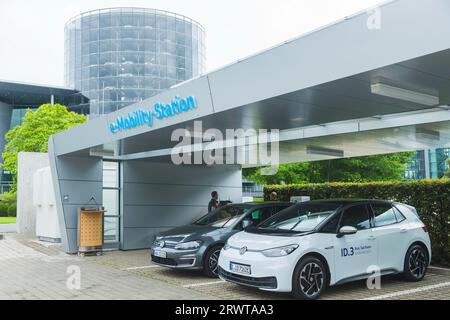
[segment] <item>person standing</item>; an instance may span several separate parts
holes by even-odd
[[[210,212],[216,210],[219,206],[219,200],[218,202],[219,196],[217,191],[213,191],[211,194],[211,199],[208,205],[208,212]]]
[[[278,201],[278,196],[276,192],[272,192],[269,197],[269,201]]]

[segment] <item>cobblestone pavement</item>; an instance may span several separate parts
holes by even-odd
[[[244,287],[205,277],[199,272],[181,271],[164,268],[151,263],[148,250],[123,252],[119,251],[107,252],[102,256],[81,258],[64,254],[58,245],[51,245],[31,240],[8,236],[0,242],[0,264],[2,268],[0,275],[0,299],[172,299],[176,300],[195,299],[252,299],[256,300],[279,299],[290,299],[290,295],[270,293]],[[428,273],[425,279],[418,283],[406,283],[398,276],[383,277],[380,290],[368,290],[365,281],[361,281],[330,288],[324,294],[322,299],[338,300],[359,299],[389,299],[400,300],[409,299],[450,300],[450,276]],[[67,267],[72,265],[79,266],[81,271],[81,290],[68,290],[66,283],[68,278]]]
[[[175,300],[182,299],[209,299],[207,295],[159,281],[144,277],[114,268],[105,264],[97,263],[96,257],[89,257],[81,258],[62,253],[59,246],[51,245],[45,246],[37,242],[26,240],[15,239],[7,235],[5,240],[0,240],[0,299],[112,299],[171,299]],[[74,273],[67,273],[71,266],[79,267],[81,278],[81,290],[70,290],[67,286],[68,279]]]

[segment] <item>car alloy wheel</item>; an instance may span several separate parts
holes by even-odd
[[[218,261],[219,263],[219,258],[222,247],[223,246],[215,246],[209,250],[204,257],[204,272],[208,277],[217,278],[219,273],[219,266]]]
[[[318,295],[321,291],[323,287],[324,283],[324,273],[322,269],[319,265],[314,262],[311,262],[305,265],[304,265],[300,272],[300,276],[299,280],[300,288],[305,296],[309,298],[313,298]]]
[[[405,256],[404,267],[404,271],[403,275],[405,280],[415,282],[421,281],[424,277],[427,271],[428,265],[429,264],[427,251],[421,245],[417,245],[417,244],[410,247],[407,252]]]
[[[208,263],[209,264],[209,268],[214,275],[218,276],[218,262],[220,254],[221,249],[217,249],[219,250],[216,250],[210,255]]]
[[[408,264],[409,272],[414,278],[418,279],[422,279],[424,276],[426,272],[427,266],[426,256],[422,248],[420,247],[415,247],[411,252],[408,259]]]
[[[324,262],[315,256],[305,256],[298,262],[293,274],[292,281],[292,294],[297,298],[302,299],[313,300],[318,298],[326,288],[328,284],[328,273]]]

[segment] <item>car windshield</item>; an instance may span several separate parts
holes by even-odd
[[[241,205],[230,205],[217,209],[209,213],[193,223],[196,225],[209,226],[213,227],[222,228],[233,225],[236,221],[240,219],[250,208],[249,206]]]
[[[323,221],[336,212],[336,210],[342,206],[338,203],[325,202],[323,203],[314,203],[310,202],[310,203],[297,204],[280,212],[260,225],[258,229],[285,232],[302,233],[312,231]]]

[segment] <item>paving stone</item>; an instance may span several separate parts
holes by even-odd
[[[103,256],[81,258],[63,253],[60,245],[42,243],[38,241],[8,235],[5,240],[0,241],[0,262],[2,269],[0,276],[0,299],[160,299],[180,300],[191,299],[262,300],[292,299],[290,295],[266,292],[205,277],[201,272],[182,271],[156,266],[151,263],[148,250],[134,251],[119,251],[105,252]],[[450,276],[445,274],[428,273],[424,280],[418,283],[405,282],[398,276],[382,277],[381,290],[368,290],[365,280],[330,288],[323,294],[322,299],[334,300],[383,299],[403,300],[407,299],[450,300],[450,286],[427,289],[438,284],[450,283]],[[67,286],[69,266],[79,266],[81,274],[81,290],[70,290]],[[417,289],[416,292],[411,293],[410,289]]]

